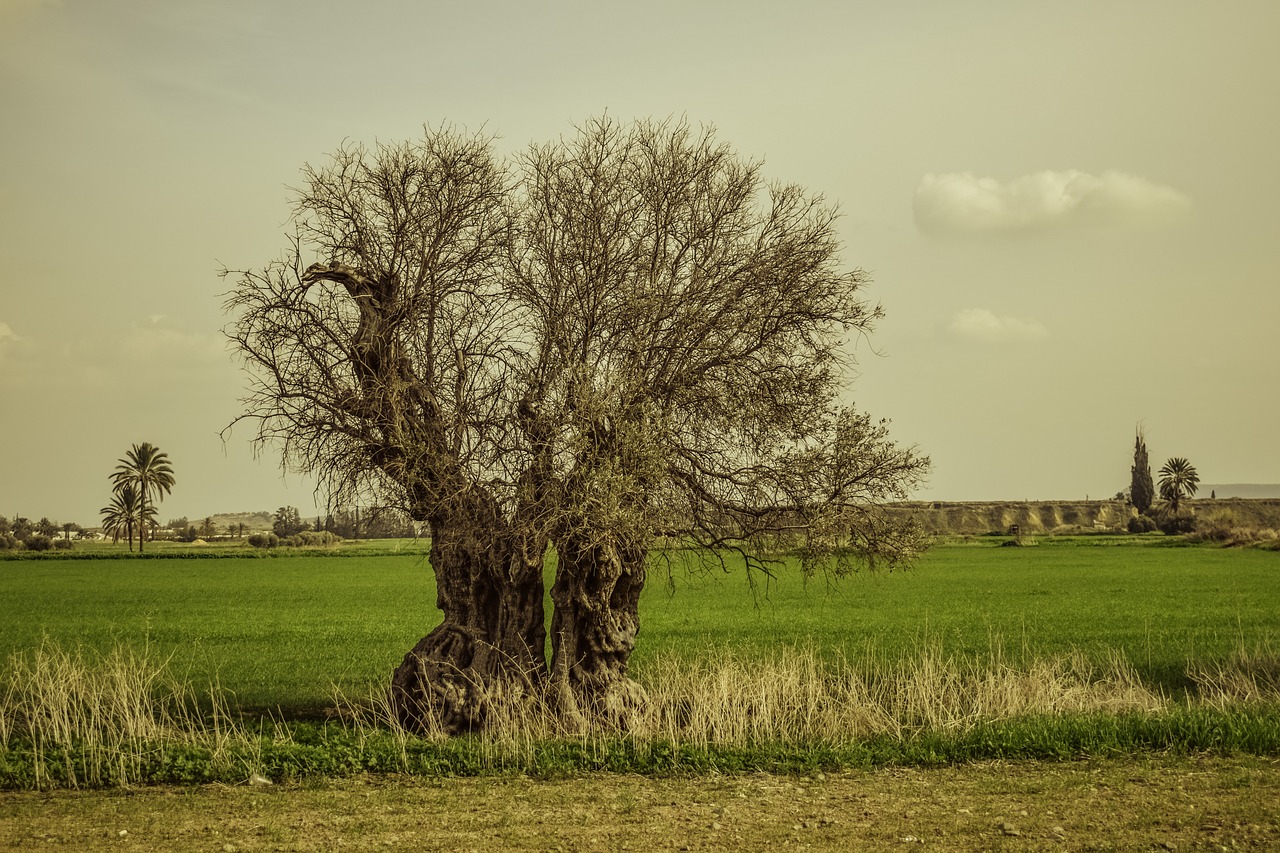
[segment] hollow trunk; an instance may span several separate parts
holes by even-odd
[[[391,700],[400,723],[408,728],[421,731],[438,727],[454,735],[483,728],[494,701],[534,701],[540,694],[546,675],[543,566],[546,541],[501,530],[477,530],[473,524],[458,529],[442,524],[432,524],[431,564],[437,581],[437,603],[445,619],[407,654],[392,676]]]
[[[628,677],[628,664],[639,629],[638,606],[646,575],[645,548],[606,536],[589,540],[577,537],[557,543],[558,568],[551,594],[554,605],[552,625],[551,702],[568,726],[578,729],[593,721],[626,729],[647,699],[642,687]]]

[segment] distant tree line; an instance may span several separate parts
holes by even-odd
[[[297,507],[285,506],[278,509],[273,518],[273,534],[282,539],[296,535],[307,530],[331,533],[343,539],[370,539],[407,538],[417,535],[415,526],[405,513],[395,508],[378,506],[341,508],[327,514],[322,518],[317,516],[312,523],[303,519]]]
[[[22,550],[43,551],[53,549],[68,549],[72,547],[72,536],[81,534],[84,530],[79,524],[71,523],[62,524],[44,517],[34,522],[24,516],[16,516],[12,521],[4,516],[0,516],[0,550]]]

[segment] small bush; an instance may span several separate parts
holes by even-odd
[[[332,547],[342,543],[342,538],[329,531],[302,531],[281,541],[281,544],[296,547]]]
[[[25,549],[33,551],[48,551],[53,545],[52,540],[48,537],[41,534],[33,534],[24,540]]]
[[[1174,513],[1170,511],[1164,511],[1156,519],[1156,523],[1160,531],[1168,535],[1175,535],[1190,534],[1195,530],[1196,524],[1194,516],[1187,512]]]
[[[20,550],[24,547],[23,542],[11,533],[0,534],[0,550]]]
[[[1228,547],[1239,547],[1253,545],[1265,546],[1277,539],[1277,533],[1274,529],[1233,526],[1229,527],[1222,523],[1207,524],[1200,522],[1195,533],[1190,537],[1194,542],[1210,542]]]
[[[1127,527],[1129,533],[1137,534],[1155,532],[1158,528],[1156,521],[1152,518],[1146,515],[1137,515],[1129,519]]]
[[[256,548],[276,548],[280,543],[279,538],[273,533],[267,533],[265,534],[252,534],[247,539],[249,546]]]
[[[63,538],[53,540],[53,548],[56,550],[70,550],[73,544],[71,540]]]

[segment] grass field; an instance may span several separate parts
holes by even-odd
[[[0,561],[0,653],[8,663],[0,682],[0,788],[40,788],[241,781],[263,775],[278,781],[398,772],[431,777],[521,773],[544,778],[579,773],[811,773],[859,768],[1162,753],[1272,756],[1280,754],[1280,658],[1276,656],[1280,555],[1273,551],[1159,546],[1165,538],[1058,537],[1032,547],[1004,548],[986,537],[939,545],[910,572],[805,580],[789,565],[767,580],[691,551],[655,556],[641,608],[642,631],[632,670],[650,699],[625,728],[568,732],[538,704],[493,703],[482,734],[461,738],[411,735],[388,722],[382,703],[390,670],[438,618],[423,542],[267,554],[233,546],[168,548],[136,560],[108,549]]]
[[[999,548],[984,540],[936,547],[909,573],[856,575],[832,585],[787,571],[753,589],[741,572],[695,571],[676,558],[655,560],[642,605],[642,630],[633,668],[641,680],[657,661],[692,657],[718,646],[749,657],[798,646],[856,661],[872,658],[891,662],[930,648],[949,656],[998,656],[1015,664],[1076,650],[1099,662],[1118,650],[1153,687],[1175,694],[1184,686],[1188,662],[1227,658],[1232,652],[1280,646],[1280,553],[1254,550],[1142,546],[1103,547],[1106,538],[1045,540],[1036,548]],[[62,646],[106,650],[118,644],[149,648],[196,685],[215,680],[246,710],[276,709],[285,716],[306,715],[331,702],[334,683],[349,693],[383,681],[407,650],[435,624],[434,585],[419,543],[417,553],[347,552],[345,556],[297,554],[196,559],[156,555],[144,560],[33,559],[0,562],[0,658],[50,639]]]

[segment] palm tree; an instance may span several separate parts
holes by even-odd
[[[1170,503],[1176,516],[1181,499],[1193,497],[1198,488],[1199,479],[1197,471],[1185,458],[1175,457],[1169,459],[1160,470],[1159,486],[1161,497]]]
[[[172,467],[167,454],[148,442],[135,446],[120,460],[112,479],[118,490],[125,485],[133,484],[136,488],[140,502],[138,512],[139,534],[139,552],[144,551],[145,530],[148,523],[153,523],[156,515],[155,504],[170,492],[175,482]]]
[[[133,484],[124,484],[116,488],[111,503],[99,511],[103,517],[103,532],[111,535],[116,543],[122,534],[127,534],[130,552],[133,546],[133,532],[139,521],[139,492]]]

